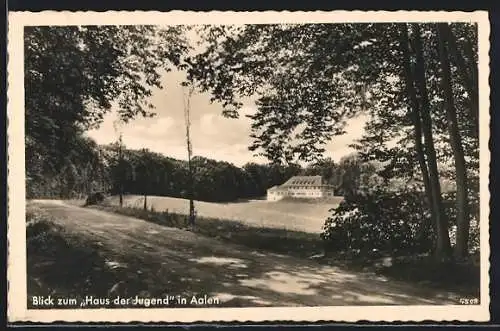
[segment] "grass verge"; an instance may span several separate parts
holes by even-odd
[[[63,228],[52,220],[40,210],[34,207],[28,207],[26,216],[27,246],[27,278],[28,309],[53,308],[55,304],[59,308],[73,308],[63,304],[59,307],[57,302],[50,306],[36,306],[33,297],[40,296],[75,298],[79,302],[83,299],[82,294],[99,297],[105,296],[110,288],[118,281],[118,275],[106,266],[106,260],[102,254],[102,250],[93,243],[67,233]]]

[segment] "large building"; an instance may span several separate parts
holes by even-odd
[[[272,201],[280,200],[286,197],[301,198],[313,199],[331,197],[335,196],[334,190],[334,186],[330,185],[324,184],[321,176],[295,176],[292,177],[282,185],[272,187],[267,190],[267,200]]]

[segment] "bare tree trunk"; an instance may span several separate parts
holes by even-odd
[[[422,142],[422,125],[419,108],[419,105],[414,84],[414,75],[410,59],[408,28],[407,24],[403,24],[401,31],[401,38],[400,42],[403,55],[404,73],[407,91],[410,102],[411,116],[414,127],[415,148],[417,153],[417,157],[421,172],[425,190],[431,212],[430,222],[428,221],[421,225],[421,228],[419,236],[422,239],[429,236],[431,227],[433,224],[437,224],[437,214],[440,212],[434,208],[433,200],[433,192],[431,186],[428,167],[425,158],[424,150]]]
[[[120,132],[119,141],[119,172],[120,176],[119,181],[119,206],[123,208],[123,182],[125,178],[124,173],[125,173],[124,168],[123,160],[122,139],[122,135]]]
[[[455,257],[459,259],[466,257],[468,252],[468,245],[470,222],[468,210],[468,189],[466,167],[463,147],[459,130],[457,116],[454,102],[451,79],[450,64],[446,45],[450,35],[448,32],[449,27],[447,23],[437,23],[438,40],[438,44],[442,73],[442,87],[444,95],[447,119],[447,123],[451,146],[453,153],[455,164],[457,191],[456,201],[457,215],[456,223],[457,225],[457,232],[455,250]]]
[[[143,208],[146,212],[147,210],[147,193],[144,193],[144,199]]]
[[[195,217],[194,194],[194,185],[192,164],[191,160],[192,154],[192,146],[190,136],[190,100],[193,90],[191,87],[187,95],[187,99],[188,100],[184,99],[184,110],[186,130],[186,135],[188,158],[188,167],[189,181],[188,185],[189,185],[188,191],[189,199],[189,210],[188,225],[194,226],[195,222]]]
[[[436,214],[436,234],[437,238],[435,254],[438,259],[443,259],[449,257],[451,250],[448,228],[448,223],[443,208],[439,175],[437,164],[437,160],[432,130],[432,120],[430,114],[430,103],[428,97],[426,82],[425,64],[424,60],[422,43],[420,34],[421,32],[418,24],[413,24],[414,43],[416,54],[416,61],[415,76],[421,100],[421,110],[423,130],[425,141],[425,148],[429,169],[429,177],[432,194],[432,200],[433,208],[438,211]]]
[[[85,179],[85,189],[87,196],[90,196],[92,193],[92,171],[90,163],[87,163],[85,170],[84,181]]]

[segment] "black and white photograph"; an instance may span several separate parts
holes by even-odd
[[[486,12],[305,12],[119,13],[23,12],[9,15],[8,111],[9,195],[9,321],[146,321],[373,320],[487,320],[489,316],[488,261],[489,85],[489,26]]]

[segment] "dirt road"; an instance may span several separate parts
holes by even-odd
[[[97,243],[108,253],[109,262],[123,269],[123,275],[131,274],[140,275],[145,292],[160,294],[161,290],[175,291],[180,295],[194,294],[216,297],[226,306],[323,306],[346,305],[387,305],[457,304],[456,295],[436,291],[386,279],[370,273],[354,273],[331,266],[321,265],[315,261],[251,250],[247,247],[229,244],[179,229],[166,227],[133,218],[87,208],[68,205],[60,201],[39,200],[33,203],[50,215],[69,232]]]

